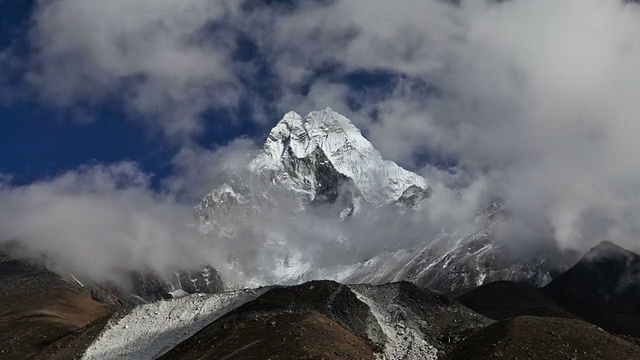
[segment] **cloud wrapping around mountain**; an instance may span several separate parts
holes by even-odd
[[[150,132],[160,130],[167,141],[183,144],[184,149],[175,159],[176,174],[160,192],[137,180],[115,186],[110,165],[99,169],[107,181],[82,169],[55,179],[20,188],[5,187],[2,194],[13,206],[3,206],[3,219],[10,226],[5,234],[55,243],[66,250],[71,234],[88,247],[81,254],[89,254],[111,229],[125,229],[125,235],[108,243],[124,252],[133,247],[144,247],[149,237],[162,246],[174,246],[175,230],[188,221],[188,203],[218,184],[220,163],[235,163],[254,147],[241,139],[213,154],[194,145],[192,139],[207,125],[203,114],[210,109],[236,109],[242,101],[250,103],[255,121],[264,122],[273,106],[280,114],[291,109],[303,113],[329,105],[353,120],[366,134],[383,156],[422,172],[442,191],[481,201],[498,196],[504,203],[510,219],[500,236],[516,245],[555,242],[562,248],[584,248],[606,238],[634,248],[640,233],[636,220],[640,211],[640,159],[637,155],[640,105],[640,7],[633,3],[612,0],[470,1],[420,1],[348,0],[274,3],[270,6],[231,1],[103,1],[59,0],[38,3],[29,34],[30,55],[25,64],[25,84],[45,103],[62,108],[101,103],[115,98],[123,102],[132,117],[149,125]],[[259,76],[258,63],[242,57],[242,39],[249,41],[273,73],[269,102],[246,81]],[[381,93],[367,88],[353,89],[342,76],[358,72],[391,73],[397,80]],[[48,212],[27,206],[42,193],[44,199],[72,201],[71,211],[91,218],[66,222],[52,206]],[[454,216],[460,203],[433,202],[434,211]],[[77,232],[55,237],[56,223],[77,228]],[[4,65],[17,66],[10,48],[0,55]],[[453,166],[430,162],[423,159],[451,159]],[[164,230],[152,235],[144,231],[157,227]],[[484,205],[476,202],[469,209]]]
[[[24,254],[37,258],[43,258],[53,268],[64,274],[72,272],[79,276],[97,281],[120,281],[126,279],[130,271],[158,271],[163,272],[198,261],[198,252],[190,248],[198,243],[199,235],[191,223],[189,207],[176,202],[169,196],[154,193],[149,190],[148,177],[142,173],[131,163],[119,163],[106,166],[88,167],[66,173],[56,178],[18,187],[0,186],[0,237],[4,240],[19,240]]]

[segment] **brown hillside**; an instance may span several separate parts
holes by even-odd
[[[33,356],[53,342],[111,312],[111,307],[97,302],[79,291],[74,289],[64,289],[42,290],[34,293],[16,294],[0,298],[0,342],[3,346],[0,354],[3,359],[24,359]]]
[[[448,356],[449,360],[465,359],[474,360],[495,359],[499,358],[512,360],[523,359],[561,359],[584,360],[599,360],[603,359],[632,360],[640,359],[640,347],[608,333],[595,326],[579,320],[556,318],[544,318],[524,316],[500,321],[481,330],[458,344]]]
[[[211,359],[224,360],[304,359],[374,359],[373,351],[366,342],[332,320],[317,312],[311,312],[257,316],[250,322],[227,322],[221,324],[210,325],[166,354],[160,359]]]

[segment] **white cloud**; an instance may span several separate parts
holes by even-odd
[[[189,144],[175,160],[176,176],[167,181],[168,194],[162,196],[145,186],[143,177],[124,188],[113,185],[119,175],[111,173],[87,181],[92,186],[79,187],[80,199],[66,189],[62,178],[21,188],[4,188],[4,194],[24,208],[42,192],[49,201],[38,214],[58,214],[53,204],[69,201],[71,214],[88,214],[93,200],[98,215],[110,220],[118,207],[131,216],[103,224],[85,222],[106,233],[122,220],[131,240],[145,233],[134,224],[140,219],[141,228],[160,226],[188,221],[189,208],[172,199],[176,196],[193,199],[214,186],[221,173],[217,169],[225,148],[213,153],[192,147],[191,136],[203,126],[201,114],[212,107],[234,108],[240,98],[255,96],[239,79],[252,73],[251,64],[237,64],[233,59],[236,30],[250,37],[278,77],[272,93],[281,95],[272,106],[282,113],[292,108],[302,113],[329,106],[346,114],[363,129],[384,155],[407,165],[419,165],[426,154],[457,161],[455,177],[425,167],[438,189],[431,214],[452,218],[473,208],[490,194],[502,197],[511,216],[503,237],[517,243],[553,239],[563,247],[583,248],[606,238],[636,248],[639,230],[635,224],[640,210],[640,162],[638,153],[640,74],[640,10],[637,4],[614,0],[464,1],[458,6],[445,1],[343,0],[301,4],[294,13],[267,7],[244,13],[240,1],[101,1],[61,0],[42,2],[33,18],[30,80],[43,98],[63,107],[121,95],[129,109],[170,136]],[[355,90],[341,82],[340,74],[360,70],[388,71],[404,77],[386,97],[372,96],[366,90]],[[65,233],[56,234],[53,221],[42,222],[52,228],[37,234],[18,231],[37,220],[24,211],[25,220],[11,227],[13,235],[56,236],[50,244],[68,241]],[[254,147],[245,139],[231,144],[232,154],[246,153]],[[355,96],[362,106],[358,111],[349,109],[348,96]],[[71,179],[86,179],[88,171],[82,170],[65,175]],[[332,65],[338,76],[317,75]],[[82,226],[74,239],[87,238]],[[308,85],[309,93],[299,93],[300,85]],[[464,201],[453,201],[459,190]],[[222,29],[206,31],[218,23]],[[132,204],[126,196],[139,200]]]
[[[33,26],[30,32],[32,51],[30,80],[44,98],[54,104],[65,107],[74,106],[79,102],[100,102],[106,98],[122,96],[125,105],[151,123],[156,124],[170,137],[185,137],[200,129],[199,115],[210,107],[235,105],[241,85],[233,71],[233,65],[230,61],[235,45],[230,33],[207,30],[238,11],[239,1],[206,1],[198,0],[176,1],[113,0],[107,1],[57,0],[41,2],[33,17]]]
[[[225,145],[210,150],[201,148],[185,147],[174,157],[173,162],[176,174],[165,180],[164,185],[173,194],[179,196],[181,200],[195,204],[202,200],[204,196],[211,192],[214,186],[219,185],[229,180],[229,177],[235,174],[241,175],[245,165],[258,150],[258,145],[248,138],[237,138]]]
[[[19,240],[32,256],[46,256],[51,266],[63,273],[74,272],[98,281],[118,281],[130,271],[165,271],[182,266],[212,261],[200,248],[194,249],[200,242],[198,232],[190,225],[190,207],[176,202],[171,196],[157,193],[150,189],[147,176],[130,163],[118,163],[112,165],[87,167],[66,173],[52,179],[23,186],[13,187],[6,184],[0,187],[0,240]]]
[[[277,27],[286,35],[270,38],[272,53],[280,71],[291,72],[291,84],[299,80],[299,68],[319,66],[323,63],[337,63],[348,69],[383,69],[405,74],[411,81],[432,84],[438,93],[425,93],[424,88],[409,86],[404,81],[385,99],[364,100],[360,116],[375,112],[378,120],[360,122],[383,153],[406,164],[412,164],[427,152],[435,152],[442,157],[457,159],[465,178],[486,178],[494,192],[505,200],[514,224],[530,227],[540,240],[550,235],[564,247],[582,248],[607,238],[635,248],[638,233],[631,217],[639,211],[640,175],[636,153],[640,106],[635,98],[640,92],[640,11],[638,5],[620,1],[531,1],[519,0],[506,2],[465,1],[458,7],[439,2],[338,1],[327,7],[280,18]],[[596,232],[588,224],[595,222],[606,228]],[[508,236],[517,240],[517,232],[511,231]]]

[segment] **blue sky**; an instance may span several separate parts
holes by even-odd
[[[43,178],[51,177],[84,164],[95,162],[113,162],[125,159],[136,161],[144,168],[159,174],[167,173],[167,160],[174,150],[157,141],[140,126],[133,122],[123,121],[125,115],[117,104],[84,110],[83,116],[93,119],[84,123],[77,121],[75,112],[83,110],[59,108],[44,104],[32,96],[20,94],[27,91],[19,81],[14,88],[9,87],[6,91],[18,94],[18,99],[7,99],[0,103],[0,132],[2,139],[0,143],[0,172],[11,176],[13,184],[24,184]],[[34,1],[1,1],[0,6],[0,46],[5,49],[19,47],[19,61],[29,62],[28,38],[29,23],[34,7]],[[7,75],[20,79],[24,74],[17,71]]]
[[[30,86],[25,78],[32,69],[28,64],[36,57],[32,42],[35,1],[12,2],[4,0],[0,6],[0,48],[10,53],[16,66],[4,66],[4,78],[11,79],[4,84],[5,99],[0,104],[0,130],[3,140],[0,144],[0,173],[10,176],[12,185],[23,185],[42,179],[47,179],[86,164],[111,163],[127,160],[137,163],[142,170],[152,175],[154,184],[158,186],[165,177],[174,173],[171,160],[185,144],[169,140],[156,129],[134,119],[145,115],[127,110],[122,98],[113,93],[89,103],[83,99],[61,105],[42,98],[38,89]],[[287,109],[279,104],[281,83],[278,75],[252,38],[239,33],[235,39],[235,49],[231,57],[235,62],[251,64],[254,69],[247,74],[238,75],[244,87],[242,97],[231,106],[215,106],[197,114],[203,130],[189,136],[189,143],[205,148],[215,148],[241,136],[253,138],[259,143],[271,127]],[[311,86],[320,79],[345,85],[349,90],[344,100],[349,109],[360,110],[362,95],[366,94],[368,100],[387,96],[405,75],[388,69],[346,69],[335,63],[327,61],[288,90],[303,97],[308,95]],[[295,9],[290,1],[278,1],[279,10],[285,12]],[[333,106],[339,108],[342,104],[325,103],[318,106]],[[251,108],[252,102],[258,102],[259,109]],[[368,115],[375,117],[377,112],[371,110]]]
[[[119,98],[109,99],[88,106],[83,104],[60,107],[39,100],[24,83],[25,68],[21,67],[3,75],[18,79],[4,90],[17,97],[4,99],[0,104],[0,173],[11,176],[11,184],[22,185],[41,179],[46,179],[87,164],[110,163],[126,160],[135,162],[146,172],[153,174],[155,184],[172,172],[171,159],[179,149],[179,144],[168,142],[157,133],[128,118],[133,115],[125,112]],[[27,63],[32,56],[29,46],[28,34],[35,1],[6,1],[0,2],[0,48],[13,50],[17,55],[15,60]],[[224,126],[218,126],[216,121],[193,139],[203,146],[214,147],[238,136],[263,136],[264,128],[255,126],[248,121],[228,120],[229,118],[242,119],[247,115],[240,109],[221,109],[203,115],[205,125],[211,118],[224,119]],[[246,56],[253,56],[248,50]]]

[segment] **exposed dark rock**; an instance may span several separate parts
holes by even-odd
[[[364,339],[370,338],[371,346],[377,347],[384,342],[382,332],[368,306],[360,301],[349,287],[332,281],[313,281],[301,285],[285,287],[278,287],[270,290],[256,299],[243,305],[216,322],[222,324],[226,322],[241,322],[264,314],[295,313],[314,311],[326,316],[360,337]]]
[[[528,284],[505,281],[498,281],[475,288],[471,290],[456,294],[451,294],[455,299],[464,305],[477,312],[495,320],[502,320],[510,317],[528,315],[532,316],[545,317],[577,318],[576,316],[558,305],[555,300],[546,294],[540,289]]]
[[[435,293],[429,290],[408,282],[397,282],[378,286],[364,285],[349,285],[357,292],[373,300],[378,304],[382,304],[388,312],[389,321],[403,327],[418,329],[426,341],[440,351],[447,351],[459,341],[474,331],[492,323],[490,319],[471,310],[446,296]]]
[[[640,358],[640,348],[635,345],[620,338],[607,333],[595,326],[582,321],[573,319],[531,317],[526,316],[506,319],[485,328],[461,342],[445,357],[450,360],[467,359],[479,360],[500,358],[505,359],[565,359],[586,360],[619,359],[635,360]]]
[[[603,242],[590,250],[578,263],[547,286],[544,291],[555,299],[558,303],[586,320],[599,326],[612,333],[640,337],[640,255],[636,254],[609,242]]]
[[[325,359],[330,360],[353,359],[372,360],[376,358],[372,349],[363,339],[358,337],[333,320],[317,312],[283,313],[256,317],[250,321],[232,323],[226,327],[210,326],[165,354],[161,359],[223,359],[227,360],[300,359]]]

